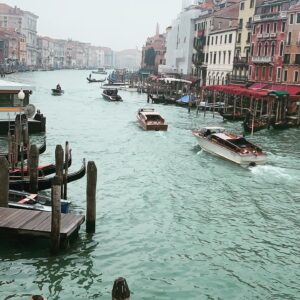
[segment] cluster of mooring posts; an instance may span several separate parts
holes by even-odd
[[[80,178],[85,175],[86,171],[85,162],[80,172],[69,174],[68,170],[70,159],[70,151],[68,142],[65,143],[65,152],[61,145],[57,145],[55,151],[55,165],[53,165],[53,171],[56,175],[51,178],[45,179],[40,177],[43,173],[39,165],[39,154],[46,150],[46,144],[39,148],[35,145],[30,145],[28,130],[28,120],[21,114],[17,116],[15,124],[8,132],[8,153],[0,153],[0,231],[18,234],[47,237],[51,238],[51,253],[57,253],[61,246],[68,248],[70,237],[78,233],[80,226],[85,220],[85,216],[66,213],[61,214],[61,199],[67,199],[67,183]],[[51,212],[31,209],[13,208],[9,207],[10,186],[17,187],[22,196],[24,190],[32,195],[38,194],[39,190],[51,188]],[[87,201],[86,216],[86,228],[87,232],[95,232],[96,206],[96,195],[97,169],[94,162],[90,161],[87,165],[87,182],[86,197]],[[49,187],[44,185],[46,181],[49,182]],[[27,167],[23,167],[27,159]]]

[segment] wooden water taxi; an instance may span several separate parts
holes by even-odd
[[[241,136],[231,133],[226,132],[224,128],[220,127],[205,127],[201,129],[196,129],[192,131],[193,134],[196,138],[201,148],[206,151],[236,163],[243,166],[253,166],[263,164],[267,161],[267,155],[262,149],[246,140],[243,136]]]
[[[138,110],[137,115],[137,119],[140,126],[145,130],[165,131],[168,129],[168,125],[165,121],[163,117],[157,112],[155,112],[153,108],[142,108]]]

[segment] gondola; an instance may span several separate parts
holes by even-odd
[[[46,139],[44,139],[44,143],[40,146],[38,148],[39,154],[41,154],[45,152],[46,150]],[[28,157],[27,156],[28,152],[26,147],[24,147],[23,152],[23,158],[25,161]],[[9,154],[7,153],[0,153],[0,156],[4,156],[8,161]],[[18,154],[18,161],[21,161],[21,150]]]
[[[9,183],[9,189],[18,190],[29,191],[30,187],[30,181],[28,177],[26,179],[20,180],[10,180]],[[85,159],[84,158],[82,167],[77,171],[72,173],[69,173],[67,177],[67,181],[68,183],[82,178],[85,175],[86,171]],[[38,191],[49,189],[52,187],[52,182],[54,175],[53,176],[43,177],[39,177],[38,180]]]
[[[52,211],[52,203],[51,198],[44,195],[36,194],[30,194],[30,193],[13,190],[9,190],[9,194],[8,203],[9,207],[14,208],[33,210],[42,211]],[[60,200],[61,204],[61,213],[68,213],[69,211],[71,201],[62,199]]]
[[[50,175],[56,172],[56,165],[54,164],[46,164],[48,165],[44,165],[38,166],[38,176],[41,177]],[[9,171],[9,177],[11,180],[15,180],[20,179],[21,175],[22,177],[22,172],[21,168],[16,168],[12,170],[11,168]],[[72,160],[71,149],[69,150],[68,161],[68,167],[70,167],[72,163]],[[23,171],[23,176],[25,177],[29,176],[29,173],[27,168],[24,168]],[[65,163],[63,167],[64,169],[65,167]]]
[[[88,82],[90,83],[94,83],[101,82],[99,83],[104,82],[106,81],[106,77],[105,79],[101,79],[97,80],[96,79],[87,77]]]
[[[60,89],[55,89],[57,88],[53,89],[52,90],[52,95],[57,96],[64,94],[64,90]]]

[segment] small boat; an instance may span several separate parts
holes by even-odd
[[[52,210],[51,198],[43,195],[37,194],[30,194],[30,193],[13,190],[9,190],[9,194],[8,203],[9,207],[16,208],[33,210],[42,211],[48,211],[48,212]],[[61,213],[68,213],[70,208],[70,205],[71,201],[62,199],[60,200],[61,204]]]
[[[22,180],[10,180],[9,183],[9,189],[18,190],[29,191],[30,187],[30,181],[28,177],[27,177]],[[83,163],[81,168],[77,171],[72,173],[68,173],[67,180],[68,183],[82,178],[85,174],[86,173],[86,169],[85,160],[83,160]],[[38,178],[38,189],[39,191],[49,189],[52,187],[52,182],[54,175],[53,176],[41,177]]]
[[[168,129],[168,124],[166,124],[164,118],[157,112],[155,112],[153,108],[142,108],[138,110],[137,115],[137,119],[140,126],[145,130],[165,131]]]
[[[52,95],[57,96],[64,94],[64,90],[60,89],[55,89],[57,88],[53,89],[52,90]]]
[[[92,78],[87,77],[88,82],[90,83],[94,83],[101,82],[99,83],[104,82],[106,81],[106,77],[105,79],[99,79],[99,80]]]
[[[56,172],[56,165],[54,164],[48,164],[44,165],[38,166],[38,176],[41,177],[50,175]],[[20,177],[22,176],[22,172],[21,168],[15,168],[9,170],[9,176],[10,180],[22,179]],[[69,150],[68,161],[68,168],[71,166],[72,162],[72,160],[71,149]],[[23,175],[24,177],[28,177],[29,175],[29,170],[26,168],[24,168],[23,171]],[[65,163],[63,167],[64,169],[65,167]]]
[[[98,68],[97,71],[92,71],[92,73],[97,74],[102,74],[106,75],[107,74],[107,70],[106,72],[104,68]]]
[[[224,128],[220,127],[205,127],[201,129],[196,129],[192,131],[202,149],[208,152],[229,160],[243,166],[254,166],[259,164],[263,164],[267,161],[267,156],[265,152],[261,149],[248,141],[242,136],[237,135],[232,133],[227,133]]]
[[[114,88],[112,89],[105,89],[102,94],[103,98],[109,101],[123,101],[121,97],[121,96],[118,95],[118,89]]]

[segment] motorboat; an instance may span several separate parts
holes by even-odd
[[[137,113],[137,119],[140,126],[145,130],[165,131],[168,129],[168,124],[167,124],[162,116],[152,108],[140,108]]]
[[[0,134],[3,135],[3,134],[7,135],[8,131],[9,131],[15,128],[16,119],[24,120],[26,118],[28,122],[28,130],[29,134],[36,133],[44,133],[46,130],[46,117],[38,109],[37,112],[34,105],[29,103],[34,87],[30,85],[21,83],[8,81],[4,80],[0,80],[0,92],[1,96],[0,103]]]
[[[224,128],[220,127],[205,127],[200,129],[196,129],[192,131],[193,134],[197,139],[200,146],[203,150],[234,162],[240,165],[247,166],[253,166],[263,164],[267,161],[267,155],[262,149],[246,140],[243,136],[241,136],[231,133],[226,132]]]
[[[112,89],[105,89],[102,94],[103,98],[109,101],[123,101],[121,97],[121,96],[118,95],[118,89],[114,88]]]
[[[42,211],[48,211],[48,212],[52,210],[52,203],[51,198],[44,195],[36,194],[32,194],[25,192],[14,190],[9,190],[8,205],[12,208],[16,208],[33,210]],[[70,205],[71,201],[62,199],[60,200],[61,206],[61,213],[68,213],[70,208]]]

